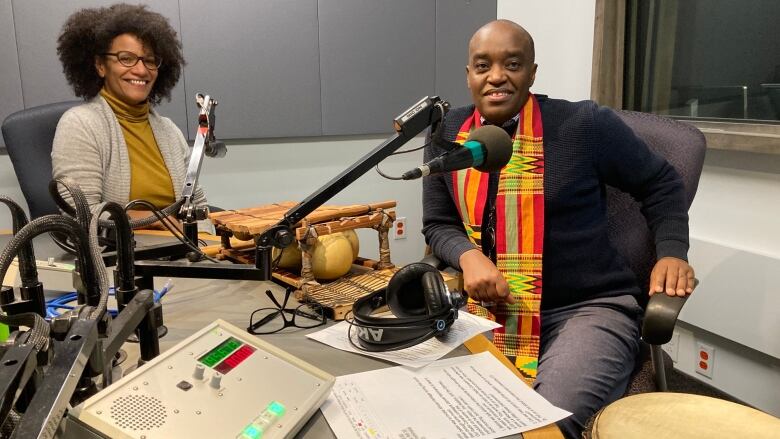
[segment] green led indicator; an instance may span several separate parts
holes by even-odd
[[[230,337],[215,348],[205,354],[197,360],[209,367],[213,367],[242,345],[240,341],[232,337]]]
[[[243,430],[242,434],[243,438],[252,439],[257,439],[262,437],[262,431],[255,427],[251,425],[250,425]]]
[[[284,406],[281,403],[274,401],[267,406],[267,411],[269,411],[273,413],[278,417],[279,417],[283,416],[286,410]]]

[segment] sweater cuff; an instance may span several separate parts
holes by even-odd
[[[467,251],[477,248],[472,242],[466,239],[462,241],[458,240],[452,245],[447,249],[447,256],[448,264],[459,271],[462,271],[459,262],[460,256]]]
[[[688,261],[687,252],[689,247],[687,243],[675,240],[664,240],[656,243],[656,249],[657,259],[664,257],[673,257],[687,261]]]

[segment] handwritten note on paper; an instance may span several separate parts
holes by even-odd
[[[331,428],[339,439],[420,438],[433,438],[483,439],[496,438],[531,430],[554,422],[571,414],[553,406],[526,385],[488,352],[479,354],[440,360],[420,369],[397,367],[338,377],[331,395],[321,408]]]
[[[385,352],[372,352],[360,351],[350,344],[348,337],[349,323],[343,322],[314,333],[307,334],[308,337],[341,350],[352,352],[383,359],[399,364],[412,367],[422,367],[442,357],[474,336],[484,332],[501,326],[492,321],[464,312],[459,312],[459,316],[445,336],[431,339],[417,345],[404,349]],[[358,344],[356,327],[351,330],[353,342]]]

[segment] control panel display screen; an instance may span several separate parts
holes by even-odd
[[[227,374],[252,354],[256,349],[252,346],[248,345],[233,337],[232,336],[197,359],[198,361],[207,366],[214,369],[223,374]]]

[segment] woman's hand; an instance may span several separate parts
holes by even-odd
[[[485,302],[497,302],[516,303],[510,292],[508,284],[493,262],[484,255],[477,249],[473,249],[466,252],[461,255],[459,261],[463,275],[464,289],[472,299]]]

